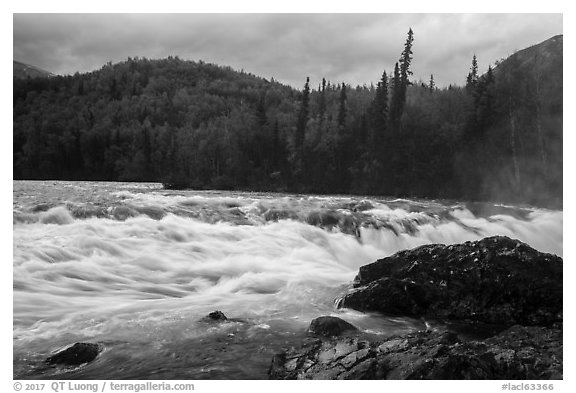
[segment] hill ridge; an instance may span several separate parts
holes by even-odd
[[[44,77],[53,77],[57,75],[34,65],[31,65],[17,60],[13,60],[13,77],[23,79],[27,78]]]

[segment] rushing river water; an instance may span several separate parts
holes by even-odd
[[[335,309],[333,301],[346,291],[360,266],[404,249],[430,243],[458,243],[498,234],[520,239],[538,250],[562,255],[562,211],[465,203],[353,197],[205,191],[166,191],[158,184],[131,183],[14,181],[13,201],[13,346],[14,378],[103,379],[264,379],[273,354],[292,345],[298,345],[313,317],[338,314],[370,334],[389,335],[422,329],[424,321]],[[46,366],[43,359],[78,341],[102,343],[104,350],[95,362],[75,368]],[[218,325],[199,320],[213,310],[222,310],[231,320]]]

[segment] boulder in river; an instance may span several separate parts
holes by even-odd
[[[46,359],[46,363],[51,364],[61,364],[70,366],[79,365],[93,361],[98,355],[101,352],[102,348],[99,344],[91,343],[75,343],[74,345],[51,356]]]
[[[362,311],[376,311],[394,315],[417,316],[448,320],[466,320],[511,326],[515,324],[530,325],[549,325],[562,320],[563,294],[563,259],[555,255],[539,252],[522,242],[501,236],[495,236],[472,242],[448,246],[440,244],[428,245],[400,252],[360,268],[352,290],[340,301],[339,306]]]
[[[201,319],[204,321],[209,321],[207,322],[214,321],[224,321],[228,320],[224,313],[218,310],[217,310],[210,313],[206,316]]]
[[[353,331],[358,329],[349,323],[340,318],[331,316],[323,316],[313,319],[307,331],[316,335],[328,337],[333,336],[338,336],[347,331]]]

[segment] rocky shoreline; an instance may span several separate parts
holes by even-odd
[[[404,251],[362,267],[354,282],[354,288],[339,301],[339,306],[362,311],[377,311],[385,314],[427,318],[443,322],[447,329],[422,331],[383,339],[370,337],[337,317],[321,317],[313,321],[309,329],[310,337],[299,347],[274,355],[269,372],[270,379],[563,379],[562,259],[554,255],[542,253],[517,240],[499,236],[457,245],[428,245]],[[478,325],[484,325],[492,329],[483,329],[484,337],[478,338],[464,333]]]
[[[294,348],[274,356],[269,372],[270,379],[441,379],[445,380],[460,379],[562,379],[562,323],[549,327],[516,325],[486,340],[465,340],[453,332],[422,331],[406,335],[393,337],[383,340],[372,340],[349,334],[338,337],[326,337],[310,338],[298,349]]]

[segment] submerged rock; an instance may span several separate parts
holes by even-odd
[[[349,209],[355,212],[357,211],[360,212],[372,209],[374,209],[374,208],[373,204],[369,201],[365,200],[362,200],[358,202],[353,202],[349,204]]]
[[[306,222],[307,224],[327,229],[331,229],[338,226],[340,220],[340,216],[337,211],[327,210],[319,210],[310,212],[306,218]]]
[[[92,343],[75,343],[74,345],[47,358],[45,363],[51,364],[78,365],[90,362],[95,359],[102,349],[100,345]]]
[[[312,320],[312,321],[308,329],[308,332],[321,336],[327,337],[340,335],[346,331],[353,331],[358,329],[349,323],[340,318],[331,316],[322,316]]]
[[[71,206],[72,216],[77,219],[84,219],[94,217],[102,218],[108,216],[107,208],[100,206],[94,206],[86,204],[88,205],[75,206]]]
[[[112,209],[112,214],[115,219],[120,221],[124,221],[128,219],[129,218],[137,216],[139,213],[135,210],[130,207],[126,206],[117,206]]]
[[[147,215],[149,217],[155,220],[161,220],[166,214],[166,213],[162,208],[154,206],[143,206],[139,207],[134,208],[138,213]]]
[[[515,326],[483,342],[461,340],[456,334],[447,332],[420,332],[390,338],[383,341],[366,341],[356,337],[334,338],[330,340],[317,339],[308,341],[299,349],[292,349],[274,356],[269,372],[270,379],[536,379],[562,379],[562,326],[555,326],[551,328]]]
[[[530,325],[548,325],[562,320],[563,294],[563,266],[562,259],[554,255],[538,252],[526,244],[506,237],[496,236],[473,242],[447,246],[439,244],[422,246],[411,250],[403,251],[360,268],[353,288],[338,305],[362,311],[378,311],[389,314],[428,317],[449,320],[466,320],[511,326],[515,324]]]
[[[47,211],[54,206],[51,205],[46,203],[41,203],[37,205],[36,205],[33,207],[32,207],[31,211],[35,213],[39,212],[43,212]]]
[[[285,220],[289,219],[296,220],[298,219],[298,215],[294,210],[286,209],[275,208],[271,208],[265,212],[263,216],[266,221],[274,221]]]
[[[218,310],[217,310],[210,313],[206,316],[201,319],[204,321],[224,321],[228,320],[224,313]]]

